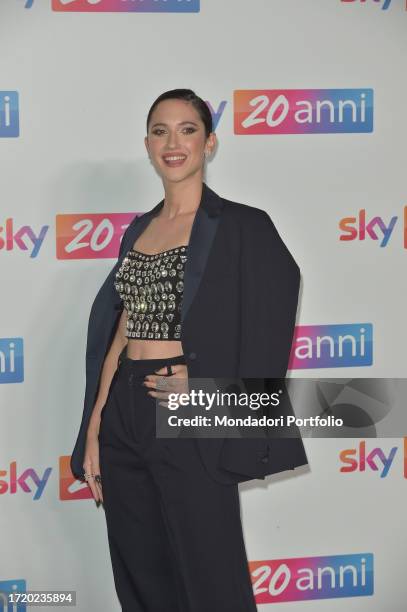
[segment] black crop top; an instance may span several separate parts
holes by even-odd
[[[115,287],[124,303],[127,314],[126,330],[125,335],[130,338],[136,338],[158,340],[179,340],[181,335],[181,309],[182,305],[184,268],[187,257],[187,244],[156,254],[150,255],[132,249],[127,252],[118,271],[116,272]]]

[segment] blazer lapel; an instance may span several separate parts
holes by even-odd
[[[184,280],[183,298],[181,314],[181,323],[185,320],[186,316],[198,290],[207,262],[208,257],[214,240],[219,223],[220,217],[220,213],[223,207],[223,202],[221,198],[204,183],[203,184],[202,195],[199,207],[196,213],[192,227],[188,249],[188,255],[185,267]]]
[[[188,248],[188,255],[185,267],[183,297],[181,315],[181,323],[183,322],[187,314],[200,285],[214,238],[219,224],[220,214],[224,204],[221,198],[203,182],[201,199],[193,223]],[[113,270],[118,269],[128,250],[132,248],[138,238],[144,231],[152,218],[158,214],[164,204],[164,198],[151,210],[143,214],[137,221],[126,237],[126,241],[123,245],[122,254]],[[121,307],[121,303],[117,301],[117,292],[115,292],[117,307]]]

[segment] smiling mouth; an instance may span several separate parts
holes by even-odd
[[[166,165],[170,167],[175,167],[180,166],[185,162],[186,158],[186,156],[182,155],[169,155],[164,157],[163,158],[163,159]]]

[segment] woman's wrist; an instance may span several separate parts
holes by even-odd
[[[96,404],[91,415],[87,432],[88,437],[89,436],[93,436],[98,434],[100,426],[101,413],[103,406],[98,407]]]

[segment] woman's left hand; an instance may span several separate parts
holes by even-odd
[[[152,374],[146,375],[143,384],[149,388],[148,394],[158,400],[164,400],[159,402],[160,405],[168,407],[167,400],[170,393],[180,394],[183,393],[189,393],[188,378],[188,370],[186,364],[171,365],[172,375],[167,376],[167,367],[165,366],[156,371]]]

